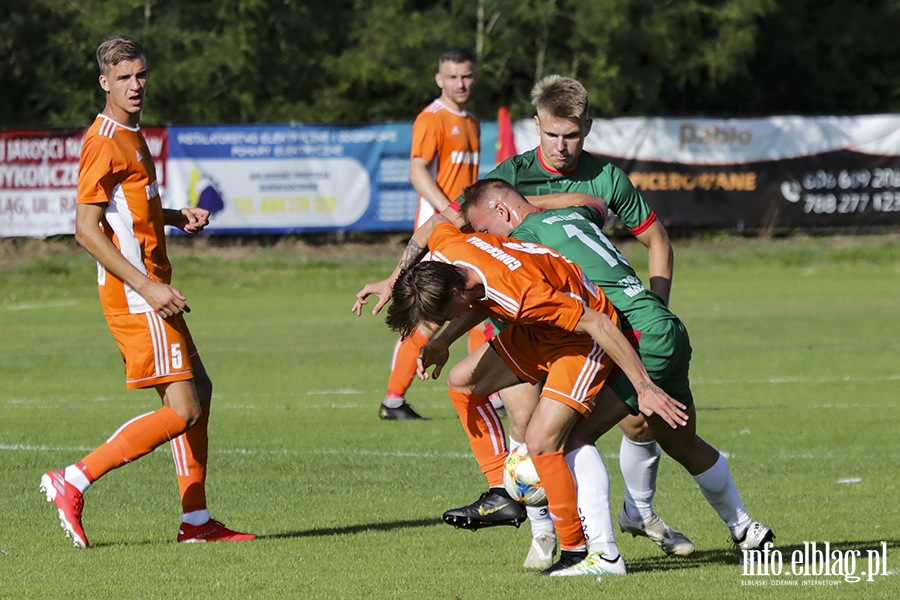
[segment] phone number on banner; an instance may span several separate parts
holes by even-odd
[[[900,212],[900,192],[886,191],[872,194],[865,193],[817,194],[804,194],[803,199],[803,211],[808,214],[861,213],[869,209],[875,212]]]

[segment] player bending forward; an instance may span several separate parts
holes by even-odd
[[[579,268],[551,249],[486,234],[465,234],[449,223],[437,224],[428,242],[434,261],[423,262],[401,273],[393,288],[393,302],[386,317],[390,327],[405,337],[418,327],[433,331],[450,319],[454,334],[489,315],[509,324],[491,343],[484,344],[453,367],[447,382],[453,403],[484,404],[491,393],[521,382],[544,383],[541,397],[526,430],[524,439],[545,489],[551,514],[556,520],[561,550],[560,560],[541,573],[555,576],[576,575],[595,571],[585,568],[610,559],[619,562],[622,557],[603,557],[599,551],[588,556],[585,539],[577,509],[575,481],[563,455],[568,437],[577,422],[593,413],[598,394],[616,362],[636,388],[640,410],[646,415],[659,415],[670,427],[682,429],[687,423],[686,407],[673,399],[652,382],[637,354],[618,327],[618,316],[603,292],[583,276]],[[449,357],[448,346],[433,342],[423,348],[423,365],[444,365]],[[617,422],[629,411],[614,398],[608,406],[598,406],[599,413],[616,412]]]
[[[486,179],[467,188],[463,214],[473,230],[517,239],[526,247],[531,243],[546,246],[575,261],[591,281],[599,286],[614,304],[621,320],[623,332],[641,354],[643,363],[654,382],[674,398],[688,406],[690,417],[687,427],[672,430],[651,417],[648,421],[667,453],[676,459],[694,478],[704,496],[727,526],[736,545],[743,549],[758,549],[774,537],[770,528],[753,520],[744,507],[724,457],[698,436],[689,434],[697,425],[689,379],[691,347],[686,328],[654,292],[646,289],[626,259],[601,231],[605,219],[603,206],[589,205],[542,211],[528,202],[515,188],[503,181]],[[589,550],[601,550],[605,556],[616,557],[618,553],[613,536],[609,505],[609,479],[594,443],[613,423],[595,412],[588,421],[579,422],[569,436],[565,457],[578,483],[578,504]],[[600,394],[615,394],[636,413],[635,392],[627,379],[614,373]],[[674,536],[662,526],[648,531],[664,550],[662,539]],[[619,515],[620,529],[629,532],[629,518],[624,507]],[[511,417],[527,418],[512,403],[508,402]],[[513,430],[526,428],[513,421]],[[437,342],[451,344],[439,337]]]

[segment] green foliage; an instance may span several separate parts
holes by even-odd
[[[83,126],[103,103],[92,53],[106,34],[125,32],[139,37],[147,48],[152,78],[144,123],[250,123],[300,121],[338,124],[411,119],[438,91],[432,80],[438,52],[451,45],[467,46],[476,51],[479,79],[471,107],[480,117],[491,118],[501,104],[509,106],[514,119],[532,115],[528,94],[534,82],[551,72],[578,77],[587,85],[597,116],[633,114],[793,112],[802,113],[891,112],[900,108],[900,51],[893,41],[900,8],[895,1],[865,0],[847,5],[799,0],[689,0],[661,3],[654,0],[380,0],[195,0],[102,0],[6,2],[0,8],[0,127]]]

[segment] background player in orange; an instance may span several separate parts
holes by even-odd
[[[98,48],[99,82],[106,95],[106,106],[85,134],[79,174],[76,215],[76,240],[97,260],[99,292],[104,316],[124,358],[127,389],[155,387],[162,401],[162,408],[133,418],[114,432],[109,439],[75,464],[42,475],[41,490],[56,507],[63,527],[77,548],[86,548],[90,544],[82,526],[83,494],[94,481],[108,472],[145,455],[167,441],[171,443],[183,509],[182,523],[176,539],[180,542],[231,541],[253,540],[255,535],[233,531],[211,518],[206,505],[205,485],[208,447],[207,433],[212,386],[182,315],[189,310],[184,295],[171,285],[171,267],[167,256],[164,227],[171,224],[193,235],[206,227],[209,213],[204,209],[163,210],[153,158],[138,126],[149,76],[143,47],[135,38],[123,35],[107,38]]]
[[[460,195],[465,187],[475,182],[478,172],[480,145],[480,126],[478,121],[466,108],[475,79],[474,56],[467,50],[453,46],[443,51],[439,58],[435,81],[442,94],[422,110],[414,122],[409,175],[410,182],[419,194],[415,228],[419,227],[448,206],[451,200]],[[397,341],[392,358],[390,375],[384,400],[379,411],[380,419],[419,419],[423,418],[405,401],[405,394],[414,379],[419,348],[427,341],[420,332],[414,332],[408,339]],[[470,350],[484,342],[483,327],[478,327],[470,335]]]

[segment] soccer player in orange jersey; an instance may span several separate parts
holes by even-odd
[[[106,96],[106,106],[85,134],[79,174],[76,215],[76,240],[97,260],[99,292],[104,315],[124,359],[127,389],[156,388],[163,408],[133,418],[113,433],[109,439],[75,464],[42,475],[41,490],[54,503],[66,534],[79,549],[90,545],[82,525],[83,495],[89,486],[106,473],[145,455],[166,442],[170,442],[184,511],[177,537],[178,542],[234,541],[253,540],[255,535],[233,531],[211,518],[207,508],[205,489],[208,446],[207,434],[212,384],[199,357],[182,313],[189,311],[185,296],[171,285],[171,267],[167,256],[164,226],[175,226],[192,235],[206,227],[209,212],[200,208],[163,209],[153,159],[139,127],[148,77],[144,47],[131,36],[108,37],[98,48],[99,82]]]
[[[409,173],[409,179],[419,196],[415,226],[417,228],[442,211],[469,185],[475,182],[478,172],[480,145],[480,126],[478,121],[466,108],[475,79],[474,57],[468,50],[455,47],[443,50],[439,58],[435,81],[442,94],[419,113],[414,123]],[[414,378],[419,348],[427,341],[420,332],[415,332],[405,340],[398,340],[392,356],[391,371],[385,396],[379,411],[380,419],[419,419],[423,418],[405,401],[405,395]],[[485,340],[484,326],[476,326],[470,335],[470,348],[474,349]]]
[[[665,228],[622,171],[607,161],[583,149],[592,126],[587,90],[576,79],[551,74],[536,83],[532,91],[532,102],[535,108],[535,127],[540,139],[538,147],[506,160],[485,175],[486,179],[499,179],[507,182],[541,208],[559,208],[566,205],[574,191],[603,199],[628,229],[648,250],[649,288],[668,304],[674,264],[673,250]],[[619,518],[620,528],[626,532],[651,538],[668,554],[686,555],[693,552],[693,545],[685,535],[658,537],[659,531],[677,532],[657,516],[653,508],[660,451],[642,415],[627,415],[620,424],[623,431],[619,461],[625,484],[625,499]],[[505,514],[482,511],[505,501],[501,487],[490,489],[472,504],[448,510],[442,515],[447,524],[469,528],[507,524],[518,525],[525,516],[514,511]],[[358,294],[353,310],[359,315],[369,295],[378,297],[372,312],[377,314],[390,298],[391,287],[402,269],[409,267],[424,253],[434,222],[428,222],[416,230],[393,272],[386,280],[367,284]],[[534,538],[523,566],[541,569],[549,563],[555,551],[554,539],[546,533],[554,528],[543,507],[526,507]],[[515,411],[517,406],[528,406],[537,400],[525,385],[503,390],[506,411]],[[461,212],[465,198],[460,198],[440,214],[461,228],[466,224]],[[464,423],[480,417],[458,403],[459,417]],[[482,431],[492,431],[496,426],[487,411],[481,427]],[[513,427],[510,433],[511,445],[521,443],[520,433]],[[478,522],[465,515],[472,511],[485,516]]]
[[[616,423],[628,410],[599,394],[615,362],[637,390],[639,408],[646,416],[657,415],[673,428],[687,425],[686,406],[675,400],[653,383],[635,350],[619,329],[619,317],[604,293],[585,277],[579,268],[556,251],[540,245],[483,233],[465,234],[446,220],[435,227],[428,244],[434,258],[403,271],[393,286],[393,302],[388,310],[387,325],[405,337],[418,328],[434,332],[447,321],[452,321],[440,336],[423,348],[422,365],[438,365],[435,377],[449,357],[448,345],[473,323],[491,315],[508,324],[493,341],[482,345],[453,368],[448,378],[448,390],[453,404],[484,405],[489,394],[521,382],[544,383],[540,399],[526,430],[525,442],[547,495],[550,512],[555,520],[561,548],[560,560],[542,573],[563,576],[595,573],[594,563],[603,559],[599,552],[589,555],[577,509],[576,484],[562,453],[571,430],[596,410],[599,416],[612,415]],[[493,465],[480,465],[485,472],[500,471],[504,457],[498,454]],[[487,454],[475,451],[480,460]],[[483,443],[470,437],[470,443]]]

